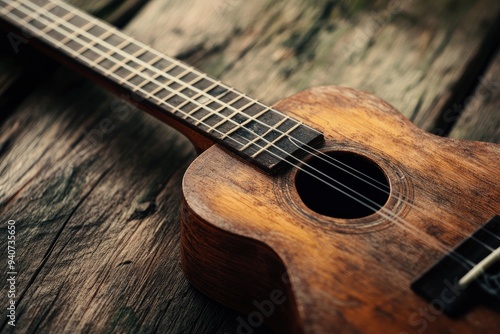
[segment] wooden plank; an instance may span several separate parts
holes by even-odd
[[[16,220],[18,230],[19,290],[22,296],[18,308],[18,330],[62,331],[207,332],[236,332],[239,316],[200,295],[187,284],[180,269],[178,249],[180,186],[182,172],[194,155],[192,148],[176,133],[148,117],[132,111],[115,98],[61,69],[46,85],[29,96],[0,127],[0,210],[3,217]],[[388,0],[371,6],[363,2],[335,5],[326,1],[315,2],[314,6],[302,1],[177,1],[153,0],[126,30],[171,55],[177,55],[268,103],[309,86],[324,84],[342,84],[371,91],[384,98],[414,118],[453,88],[492,22],[498,2],[486,0],[477,2],[407,3],[387,17]],[[445,9],[450,6],[458,9],[450,13]],[[7,224],[2,220],[2,232]]]
[[[194,152],[186,139],[120,101],[65,69],[61,69],[47,79],[47,84],[27,97],[2,124],[0,135],[0,209],[2,216],[16,221],[17,239],[17,330],[22,331],[160,331],[170,329],[179,332],[234,332],[237,315],[202,296],[189,286],[181,271],[178,245],[180,188],[182,172],[193,157]],[[123,183],[124,168],[129,170],[127,184]],[[143,147],[149,147],[154,155],[144,154]],[[2,328],[11,330],[4,319],[0,324]],[[7,220],[2,220],[2,231],[6,231]],[[1,278],[6,280],[6,273],[2,272]]]
[[[448,110],[449,120],[457,122],[450,133],[450,137],[456,138],[485,141],[500,143],[500,53],[499,51],[485,74],[478,78],[478,85],[471,95],[466,100],[465,109],[458,118],[454,113],[453,108]],[[456,109],[462,109],[462,105],[456,105]]]
[[[0,107],[2,111],[0,115],[0,123],[12,113],[16,105],[21,102],[27,96],[45,81],[60,65],[45,56],[33,51],[30,46],[30,36],[25,33],[2,32],[0,39]],[[114,24],[118,26],[123,26],[129,21],[131,17],[147,0],[128,0],[114,1],[115,0],[95,1],[69,0],[68,2]]]
[[[134,112],[125,104],[61,69],[51,84],[30,97],[6,123],[2,129],[15,129],[9,132],[2,131],[2,141],[11,143],[1,159],[2,216],[16,221],[17,236],[18,284],[20,299],[16,329],[22,331],[44,330],[53,332],[70,331],[154,331],[168,328],[189,331],[210,332],[212,328],[229,330],[235,315],[201,296],[189,286],[180,269],[178,248],[180,187],[182,172],[193,157],[193,149],[185,139],[142,113]]]
[[[379,1],[375,4],[363,1],[336,2],[319,0],[313,5],[303,1],[279,1],[261,0],[249,2],[220,0],[214,3],[195,0],[189,1],[152,2],[141,16],[143,22],[155,22],[154,18],[160,11],[165,19],[149,28],[143,27],[138,19],[130,28],[131,33],[142,40],[154,42],[155,46],[167,54],[180,57],[254,97],[270,103],[309,87],[332,84],[352,87],[373,93],[387,101],[422,128],[432,131],[449,99],[465,98],[462,86],[480,74],[480,68],[474,61],[478,56],[485,36],[492,31],[497,31],[496,19],[500,11],[500,2],[493,0],[471,1]],[[160,37],[168,33],[168,38]]]

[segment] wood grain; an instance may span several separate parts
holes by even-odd
[[[420,310],[433,309],[410,289],[411,282],[458,243],[500,211],[500,172],[497,167],[500,159],[500,146],[488,143],[464,142],[433,136],[418,129],[383,101],[363,93],[346,88],[320,87],[296,95],[279,102],[277,108],[324,131],[326,143],[323,151],[346,151],[367,156],[381,166],[391,185],[391,197],[382,209],[386,216],[376,213],[363,218],[342,219],[323,216],[307,208],[300,199],[295,186],[296,169],[280,177],[264,175],[215,146],[196,159],[187,170],[183,185],[187,213],[183,217],[182,244],[183,266],[191,282],[202,291],[215,299],[249,314],[248,323],[259,324],[251,315],[260,312],[260,319],[266,313],[256,306],[272,299],[273,291],[281,291],[289,303],[274,305],[274,313],[267,316],[273,329],[280,332],[328,333],[335,332],[411,332],[425,329],[438,333],[494,333],[500,324],[498,314],[490,309],[480,308],[457,320],[435,313],[432,321],[419,314]],[[285,285],[281,279],[286,273],[292,285]],[[390,212],[398,219],[386,218]],[[456,206],[461,202],[470,204],[466,206]]]
[[[495,58],[484,75],[479,78],[479,82],[476,88],[470,96],[465,100],[466,106],[458,104],[447,110],[447,116],[450,121],[457,121],[450,134],[451,138],[466,138],[471,140],[490,141],[500,143],[500,114],[498,111],[500,107],[500,53],[497,53]],[[465,107],[460,116],[455,113],[456,109],[460,110]],[[483,115],[491,115],[486,117]]]
[[[143,21],[156,22],[145,28],[138,19],[130,28],[131,34],[142,40],[150,42],[166,54],[179,57],[235,87],[267,103],[273,103],[285,97],[311,87],[325,85],[336,85],[352,87],[372,93],[388,102],[419,126],[429,131],[434,130],[449,102],[466,98],[469,92],[469,84],[477,79],[491,49],[498,45],[497,17],[500,12],[500,4],[496,1],[379,1],[375,3],[360,1],[317,1],[312,5],[303,1],[277,1],[261,0],[249,2],[234,0],[221,0],[209,3],[201,0],[184,1],[151,2],[142,15]],[[154,21],[158,12],[164,12],[165,20]],[[485,42],[486,34],[497,32]],[[168,40],[160,37],[170,31]]]
[[[135,332],[237,332],[239,315],[208,299],[189,286],[180,268],[179,231],[182,173],[195,155],[191,146],[172,130],[139,113],[66,70],[37,74],[31,69],[41,67],[38,53],[26,62],[22,56],[9,53],[2,62],[1,90],[0,102],[2,115],[8,114],[0,123],[0,207],[2,236],[8,219],[15,219],[19,228],[19,290],[22,296],[19,306],[18,330],[47,332],[100,331]],[[345,2],[332,7],[329,1],[302,2],[298,1],[181,1],[151,0],[126,28],[129,33],[171,55],[176,55],[246,92],[267,102],[273,102],[307,87],[322,84],[343,84],[376,93],[412,117],[424,112],[430,118],[429,107],[443,114],[435,100],[451,100],[447,93],[464,84],[464,74],[492,27],[499,3],[486,0],[479,1],[409,2],[399,14],[384,19],[388,1],[372,4],[362,1]],[[131,1],[71,1],[76,5],[111,15]],[[343,58],[344,49],[360,35],[353,58]],[[12,85],[17,86],[19,98],[8,104]],[[487,120],[493,119],[495,109],[483,116]],[[382,19],[373,31],[374,16]],[[17,79],[21,68],[25,82]],[[366,30],[370,39],[363,38]]]

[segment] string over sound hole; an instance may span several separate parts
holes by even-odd
[[[308,208],[320,214],[331,217],[348,219],[365,217],[374,213],[384,206],[389,198],[390,188],[386,175],[374,162],[358,154],[343,152],[328,152],[314,157],[308,160],[297,173],[295,182],[299,196]]]

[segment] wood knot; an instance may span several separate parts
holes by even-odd
[[[128,221],[130,221],[138,219],[143,219],[155,213],[157,209],[156,203],[152,202],[145,202],[147,203],[142,203],[137,207],[129,218]]]
[[[131,264],[132,262],[131,260],[128,260],[121,262],[116,266],[117,268],[125,265]]]

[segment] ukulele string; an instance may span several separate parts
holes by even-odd
[[[349,174],[372,187],[381,191],[389,196],[389,198],[397,198],[400,193],[396,191],[391,192],[389,187],[383,183],[330,156],[308,144],[294,138],[289,134],[278,129],[274,128],[276,132],[289,138],[292,143],[297,146],[295,140],[303,146],[311,149],[313,152],[307,152],[314,155],[319,159],[340,170]],[[264,104],[257,100],[250,98],[245,94],[238,92],[233,88],[211,78],[200,72],[196,69],[174,58],[169,57],[169,61],[182,69],[186,70],[183,75],[191,73],[198,75],[198,80],[205,79],[210,82],[224,88],[226,91],[218,96],[212,96],[194,86],[191,89],[198,92],[197,95],[201,94],[213,102],[221,102],[220,98],[225,95],[231,92],[240,95],[236,100],[247,98],[254,104],[264,107],[266,111],[271,111],[282,116],[288,120],[290,117]],[[189,83],[185,83],[180,79],[161,71],[155,67],[138,59],[138,64],[142,63],[155,72],[155,77],[161,76],[174,81],[178,83],[182,86]],[[151,52],[160,57],[165,57],[165,55],[135,40],[131,42]],[[443,223],[456,232],[460,233],[462,238],[471,234],[462,229],[451,225],[451,223],[445,222]],[[401,202],[409,206],[424,215],[426,211],[420,208],[403,198],[399,198]],[[230,104],[236,102],[233,100],[228,103],[224,103],[222,108],[226,107],[236,112],[240,111]],[[104,23],[89,16],[93,24],[96,24],[105,29],[107,28]],[[500,236],[498,236],[486,228],[482,228],[485,232],[500,240]],[[491,250],[491,248],[475,237],[470,238],[476,241],[483,246]],[[256,118],[250,118],[255,122],[267,127],[270,126]],[[120,31],[113,28],[114,32],[119,34],[125,39],[130,38]],[[74,9],[64,3],[60,4],[70,12]],[[301,124],[315,132],[320,132],[308,125],[301,122]],[[442,208],[445,212],[452,213],[452,209]],[[344,169],[340,165],[353,171],[353,173]],[[220,110],[215,110],[213,114],[209,111],[210,116]],[[383,189],[372,183],[373,182],[379,184]],[[204,111],[206,106],[199,105]],[[260,138],[258,134],[248,131]],[[192,102],[191,97],[186,100]]]
[[[366,206],[370,208],[373,211],[378,211],[371,207],[359,200],[354,198],[351,195],[347,194],[336,187],[330,184],[323,180],[320,180],[323,182],[328,185],[347,196],[354,199],[355,200],[361,204]],[[367,199],[367,198],[350,189],[344,185],[335,180],[331,179],[334,181],[338,183],[342,186],[353,192],[358,194],[358,196],[360,196],[365,199]],[[391,220],[395,220],[389,216],[388,218],[386,215],[386,219]],[[169,107],[176,109],[178,109],[171,106]],[[46,34],[44,34],[48,37],[51,37]],[[179,111],[181,112],[185,114],[185,113],[180,110]],[[275,156],[279,157],[278,155],[274,154]],[[169,87],[165,87],[170,89],[172,89]],[[140,90],[144,92],[145,93],[147,93],[142,90],[142,89]],[[186,115],[191,117],[193,117],[190,115]],[[292,165],[296,167],[298,166],[296,165]],[[315,178],[319,179],[319,178],[315,176]],[[83,42],[85,43],[83,44],[89,44],[87,43]],[[286,151],[285,154],[288,154]],[[296,159],[297,160],[300,162],[300,160]],[[50,14],[53,16],[50,12],[49,14]],[[372,201],[370,200],[368,199],[368,201]],[[46,21],[48,20],[43,19]],[[216,130],[219,132],[221,131]],[[41,8],[40,6],[39,10]],[[27,22],[26,22],[27,24],[29,23]],[[84,61],[86,60],[84,59],[83,59]],[[105,70],[102,68],[101,68],[101,69]],[[268,152],[271,153],[273,152]],[[24,21],[26,21],[25,19]],[[65,23],[64,21],[63,23]],[[72,30],[74,30],[73,28]],[[68,51],[67,49],[66,51]],[[295,158],[294,156],[293,158]],[[309,172],[308,174],[310,174]],[[380,212],[379,214],[381,214]],[[418,232],[420,232],[419,230]],[[35,32],[36,34],[36,31]]]
[[[421,239],[425,240],[431,247],[439,248],[444,253],[448,253],[455,257],[454,251],[450,249],[446,249],[446,245],[438,244],[441,248],[418,235],[422,231],[412,229],[404,225],[405,224],[410,225],[400,217],[392,217],[381,212],[385,208],[383,208],[376,214],[378,214],[389,220],[394,222],[401,226],[407,230],[414,232],[414,235]],[[367,207],[374,212],[378,211],[366,203],[342,190],[330,183],[312,173],[304,169],[298,165],[286,160],[284,161],[288,163],[292,166],[306,173],[336,190],[348,197]],[[327,175],[316,169],[306,164],[302,164],[309,167],[318,173],[323,175],[347,189],[368,201],[368,202],[372,201],[364,196],[349,188],[342,184],[338,181],[333,179]],[[469,260],[461,256],[461,254],[457,254],[459,258],[463,259],[462,261],[456,260],[460,263],[463,262],[469,266],[474,266],[475,264]],[[16,18],[25,21],[26,24],[34,28],[35,35],[38,31],[37,28],[32,25],[21,18],[16,16]],[[185,113],[181,110],[177,110],[177,108],[170,105],[170,109],[171,108],[180,112],[184,114],[188,117],[194,117]],[[300,159],[293,156],[284,151],[285,154],[301,163]],[[57,41],[50,36],[48,34],[44,33],[47,39],[50,39],[57,44]],[[267,152],[281,159],[281,157],[274,153],[270,151]],[[12,18],[12,14],[3,12],[8,16]],[[148,94],[143,89],[137,89],[146,94]],[[243,144],[237,141],[233,138],[229,137],[241,145]],[[67,47],[65,51],[71,53],[71,48],[69,51]],[[93,65],[96,67],[100,67],[99,65],[94,63]],[[403,222],[397,222],[395,218],[397,218]],[[224,134],[217,129],[215,129],[218,133]],[[29,17],[29,13],[24,10],[21,11],[25,12]],[[169,104],[164,101],[161,102],[167,105]],[[88,62],[86,59],[82,59],[83,61]],[[102,66],[100,70],[105,70]],[[173,89],[167,86],[167,88],[171,90]],[[113,72],[111,75],[116,76]],[[44,21],[49,22],[45,18]],[[389,215],[393,213],[389,211]],[[434,238],[429,238],[430,241]],[[84,42],[85,45],[89,43]],[[246,138],[242,137],[243,139],[247,140]],[[283,151],[281,148],[277,147],[279,149]],[[39,9],[43,9],[40,6]],[[55,29],[59,29],[56,26]],[[62,48],[65,48],[63,44]],[[203,124],[207,126],[209,124]],[[264,148],[258,145],[260,148]],[[79,39],[78,37],[75,39]],[[94,62],[90,60],[90,62]]]
[[[354,168],[338,160],[323,153],[323,152],[316,149],[308,150],[304,148],[305,146],[312,147],[304,143],[304,146],[300,146],[296,143],[301,143],[300,141],[295,139],[289,138],[290,141],[297,147],[303,150],[307,153],[319,158],[321,160],[330,164],[330,166],[333,166],[366,183],[376,189],[394,198],[399,198],[395,195],[390,195],[390,188],[381,182],[372,178],[370,176],[358,171]],[[341,167],[335,165],[335,162],[326,160],[329,158],[336,161],[350,169],[362,175],[365,175],[377,183],[379,183],[389,190],[386,190],[361,178],[353,173],[348,171]],[[401,202],[404,203],[422,214],[426,213],[424,210],[401,197]],[[480,240],[473,236],[469,239],[474,240],[489,250],[495,250]],[[487,229],[482,226],[482,230],[500,241],[500,236],[498,236],[494,233]],[[444,224],[454,229],[467,235],[467,233],[461,229],[457,229],[456,226],[452,226],[450,222],[444,222]],[[322,155],[327,158],[321,158],[318,153],[317,155],[314,151],[318,152]],[[451,213],[451,210],[445,209],[446,211]]]
[[[169,57],[169,61],[185,70],[182,75],[190,73],[198,75],[196,82],[205,79],[224,88],[226,91],[217,96],[211,96],[206,92],[195,87],[192,82],[188,83],[182,81],[181,79],[164,72],[153,66],[137,58],[131,60],[136,63],[147,68],[152,71],[156,72],[154,78],[161,76],[182,86],[191,85],[190,89],[197,92],[196,99],[202,96],[213,102],[221,103],[220,96],[227,95],[230,91],[240,96],[236,100],[246,98],[252,101],[252,103],[264,107],[266,111],[271,111],[282,116],[286,119],[290,119],[290,117],[270,107],[263,104],[259,101],[248,97],[247,95],[236,91],[232,88],[208,77],[191,66],[188,66],[174,58]],[[399,193],[395,191],[391,193],[390,188],[381,182],[332,157],[309,145],[274,127],[275,131],[286,137],[296,146],[295,140],[305,147],[309,148],[314,152],[307,152],[314,155],[319,159],[326,162],[332,166],[349,174],[363,182],[387,194],[389,198],[398,198]],[[119,35],[126,41],[130,41],[143,49],[153,53],[160,57],[166,57],[156,50],[130,38],[117,29],[112,28],[114,33]],[[176,92],[171,89],[168,89],[179,96],[183,96],[187,101],[198,105],[198,108],[205,110],[206,106],[181,92]],[[443,223],[456,232],[460,233],[461,239],[471,234],[462,229],[452,225],[446,221]],[[424,215],[426,211],[420,208],[403,198],[399,198],[401,202],[409,206]],[[110,29],[102,22],[88,15],[87,19],[93,24],[99,25],[101,28]],[[236,114],[241,111],[230,104],[236,102],[234,100],[227,103],[222,104],[222,108],[232,109]],[[55,3],[71,12],[75,9],[64,3],[60,3],[56,1],[49,0],[49,2]],[[477,238],[474,237],[470,238],[476,241],[481,245],[492,251],[490,247]],[[248,118],[266,127],[271,127],[257,118]],[[483,228],[485,232],[500,240],[500,237],[487,229]],[[258,138],[264,140],[261,136],[247,128],[244,128]],[[300,124],[316,132],[320,132],[306,124],[300,122]],[[372,183],[370,180],[380,184],[385,190],[381,189]],[[209,115],[215,115],[219,110],[212,111],[208,110]],[[351,170],[359,175],[353,173],[342,168],[339,164]],[[113,46],[103,40],[101,41],[111,46],[111,48],[107,47],[112,52]],[[150,80],[155,82],[161,87],[166,88],[156,80]],[[447,213],[452,213],[451,209],[443,208]],[[56,16],[56,22],[62,19]],[[229,116],[229,120],[234,121],[230,118],[235,114]],[[148,78],[141,75],[144,79],[148,80]],[[63,24],[70,23],[63,21]],[[53,16],[50,11],[46,11]],[[271,143],[271,149],[274,145]],[[137,75],[136,71],[132,71]],[[150,95],[146,93],[146,97]]]
[[[162,71],[136,57],[133,61],[139,64],[142,62],[145,66],[157,73],[152,77],[155,78],[161,76],[170,80],[169,84],[173,82],[179,83],[181,87],[184,86],[191,85],[191,90],[199,92],[193,97],[187,96],[179,91],[177,92],[167,85],[168,90],[175,94],[184,96],[187,102],[197,103],[199,107],[195,110],[199,110],[200,106],[205,111],[206,105],[200,104],[194,97],[199,98],[200,94],[209,99],[213,98],[213,101],[222,102],[220,98],[230,92],[236,93],[239,97],[223,104],[221,108],[212,112],[209,109],[209,116],[213,115],[225,107],[239,113],[240,111],[230,104],[244,97],[250,100],[252,103],[244,106],[243,109],[252,104],[263,106],[265,111],[271,111],[284,117],[284,119],[291,119],[290,117],[272,108],[261,103],[260,101],[247,97],[247,95],[236,91],[231,87],[224,85],[220,81],[216,81],[209,77],[205,74],[200,72],[191,66],[188,66],[174,58],[169,58],[169,62],[185,70],[178,78]],[[269,126],[272,129],[286,137],[297,147],[337,168],[349,174],[375,188],[387,194],[389,198],[396,197],[397,192],[391,193],[389,187],[381,182],[332,157],[313,147],[308,144],[294,138],[289,133],[285,133],[277,128],[272,128]],[[211,96],[204,91],[199,89],[195,86],[192,85],[202,79],[206,79],[212,83],[210,89],[216,85],[225,88],[225,91],[221,94],[217,96]],[[164,57],[166,56],[153,49],[132,39],[116,29],[113,29],[115,33],[119,33],[123,37],[125,41],[139,46],[144,50],[155,53],[158,57]],[[260,135],[247,128],[243,128],[253,134],[258,138],[268,143],[267,147],[271,148],[275,147],[286,154],[284,155],[291,156],[287,152],[267,140]],[[198,74],[198,79],[190,82],[185,82],[180,79],[189,73]],[[424,211],[412,203],[409,202],[401,197],[401,201],[419,212],[424,213]],[[484,247],[492,252],[495,250],[475,237],[471,235],[470,239],[474,240]],[[100,21],[88,16],[92,20],[88,22],[98,25],[103,28],[107,27]],[[339,182],[324,174],[328,178],[329,178],[348,190],[358,195],[361,195]],[[462,232],[466,235],[470,234],[461,229],[457,229],[456,226],[451,226],[451,223],[443,222],[458,232]],[[500,240],[500,237],[483,227],[482,230]],[[265,126],[268,126],[257,118],[249,117],[255,122]],[[61,4],[71,13],[74,8],[63,3]],[[299,121],[299,124],[319,133],[317,130]],[[186,113],[180,110],[180,106],[169,106],[175,110],[176,109],[186,116]],[[337,164],[341,164],[347,168],[360,175],[361,176],[356,175],[351,172],[346,170]],[[371,180],[379,184],[386,189],[384,190],[369,181],[370,180]],[[215,130],[214,126],[210,127],[207,123],[200,122],[210,129]],[[339,191],[339,189],[322,180],[322,182]],[[229,120],[237,125],[232,119],[235,114],[229,116]],[[238,136],[251,144],[251,141],[239,135]],[[365,196],[361,196],[376,205],[378,205]],[[304,147],[307,147],[316,152],[312,152],[304,149]],[[294,142],[297,141],[301,143],[303,147],[302,148]],[[266,151],[266,148],[253,144]],[[369,208],[373,211],[376,212],[375,208]],[[281,157],[273,153],[276,157],[280,158]],[[152,96],[145,92],[146,96]],[[451,213],[451,210],[444,209],[447,211]],[[187,114],[187,116],[193,118],[191,115]],[[165,85],[159,86],[165,88]],[[237,142],[241,145],[244,145],[240,142]],[[298,162],[302,162],[300,160],[296,159]],[[136,87],[132,87],[135,91]],[[140,73],[143,78],[145,77]],[[227,117],[224,121],[228,120]],[[218,130],[216,131],[223,134]],[[54,3],[58,3],[56,0]],[[142,87],[142,83],[139,87]],[[363,205],[367,205],[360,202]],[[137,74],[135,71],[133,73]],[[422,231],[417,231],[417,233]]]

